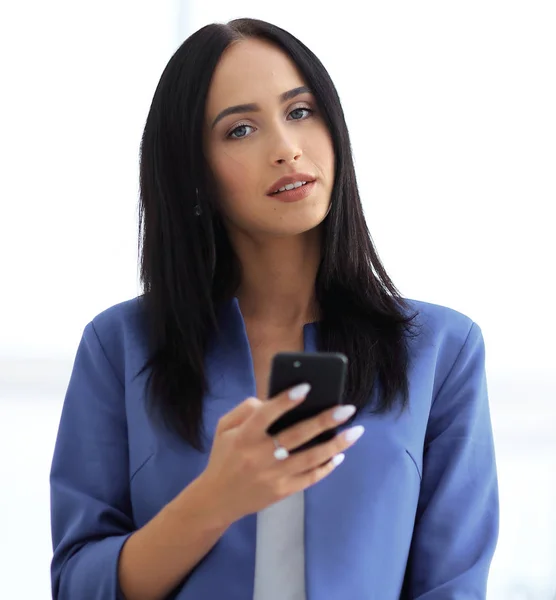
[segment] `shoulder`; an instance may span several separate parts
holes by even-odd
[[[410,313],[418,313],[417,322],[426,329],[440,336],[446,335],[451,336],[466,337],[471,327],[475,322],[470,316],[451,307],[415,299],[404,299],[408,306]]]
[[[142,296],[138,296],[108,307],[93,317],[91,322],[95,329],[98,333],[107,334],[116,330],[134,328],[143,324],[143,311]]]
[[[146,346],[146,324],[142,295],[111,306],[103,310],[91,319],[85,328],[83,336],[86,340],[92,336],[96,338],[108,360],[117,371],[121,371],[130,357],[137,357],[138,353],[142,355]]]
[[[423,356],[434,357],[434,361],[441,364],[445,368],[454,363],[465,346],[477,349],[483,347],[483,340],[481,328],[470,316],[451,307],[413,299],[405,299],[410,314],[417,313],[414,323],[417,327],[417,333],[410,341],[410,346],[414,354]]]

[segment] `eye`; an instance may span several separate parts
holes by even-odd
[[[289,116],[291,116],[293,121],[294,120],[302,120],[313,114],[313,110],[304,107],[300,107],[293,110],[289,113]],[[304,113],[308,113],[306,115],[302,114]]]
[[[240,124],[229,133],[227,137],[231,139],[241,139],[247,137],[248,133],[247,132],[248,129],[255,129],[248,125],[244,124]]]

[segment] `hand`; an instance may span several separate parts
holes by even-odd
[[[248,514],[255,513],[276,502],[316,483],[331,473],[342,461],[345,456],[341,453],[355,442],[363,432],[363,426],[354,427],[337,435],[331,440],[296,453],[281,461],[274,457],[275,446],[272,439],[266,432],[269,426],[277,419],[303,401],[310,389],[306,383],[284,392],[268,402],[250,397],[221,418],[218,423],[208,464],[205,470],[198,479],[207,485],[207,494],[218,503],[219,517],[230,524]],[[355,411],[355,407],[343,405],[325,411],[318,415],[291,426],[278,434],[280,444],[290,451],[311,440],[318,435],[348,420]]]

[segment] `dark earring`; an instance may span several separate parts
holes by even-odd
[[[199,202],[199,192],[197,187],[196,190],[197,203],[194,208],[194,212],[196,216],[200,216],[202,212],[201,208],[198,202]]]

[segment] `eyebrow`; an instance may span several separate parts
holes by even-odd
[[[249,103],[229,107],[220,112],[214,120],[212,126],[213,129],[219,121],[229,115],[248,112],[260,112],[260,106],[255,103]],[[282,103],[286,102],[303,93],[311,93],[311,90],[306,86],[301,86],[280,94],[279,98]]]

